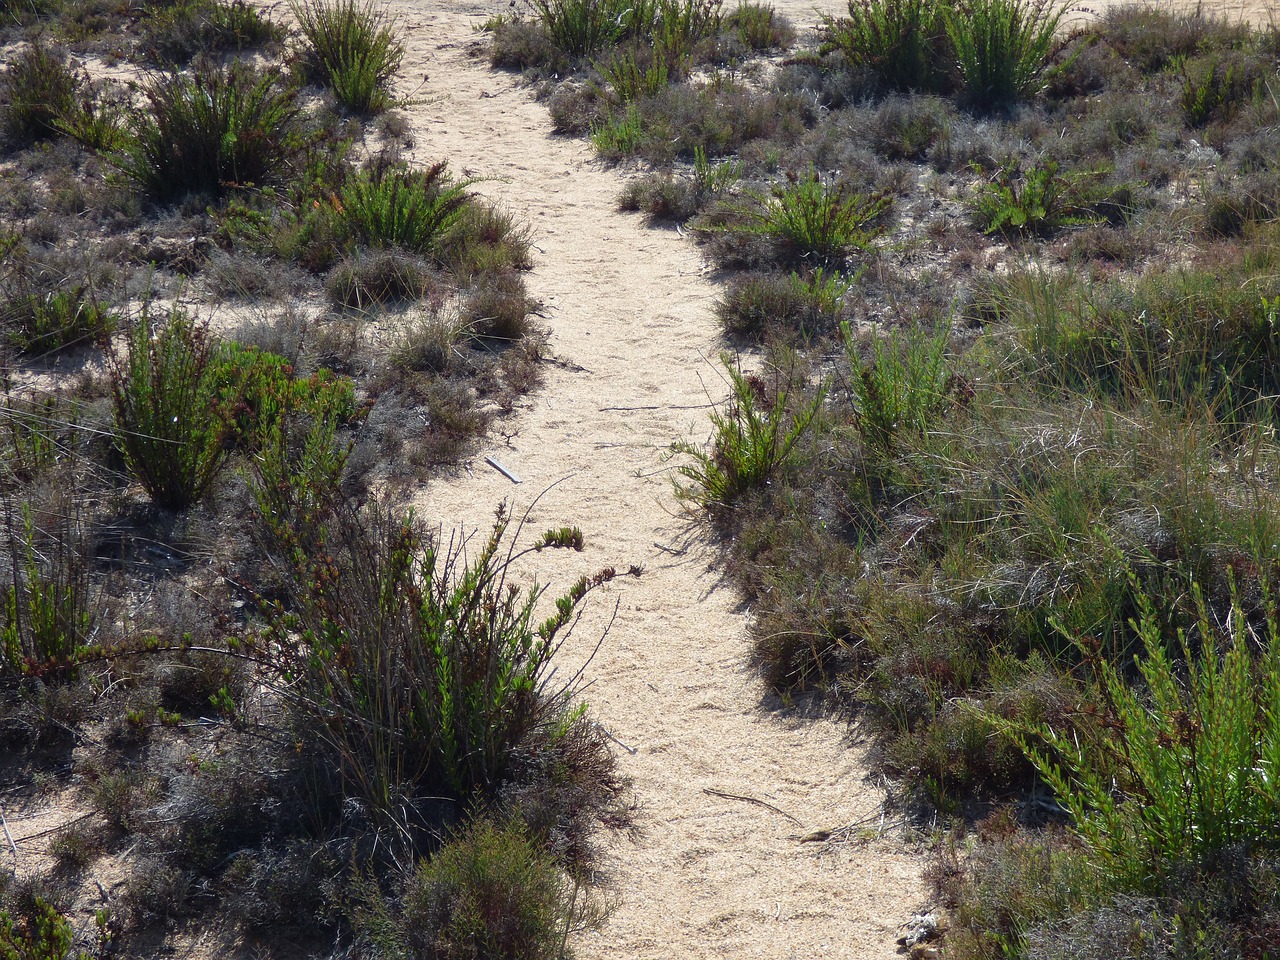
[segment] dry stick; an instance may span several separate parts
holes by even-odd
[[[717,403],[704,403],[706,404],[683,405],[668,405],[664,404],[635,406],[613,406],[601,407],[598,412],[627,412],[661,410],[690,410],[707,409],[717,407]]]
[[[704,794],[751,803],[767,808],[787,818],[797,825],[801,824],[800,820],[769,802],[748,796],[732,794],[710,788],[703,788]]]
[[[7,825],[7,821],[4,816],[2,807],[0,807],[0,826],[3,826],[3,831],[5,836],[8,841],[15,859],[19,859],[16,845]]]
[[[42,831],[19,838],[17,843],[23,843],[58,832],[95,815],[95,811],[90,811],[56,826]]]
[[[518,476],[500,463],[497,459],[492,456],[485,456],[485,462],[502,474],[508,479],[514,483],[518,484],[522,482]]]

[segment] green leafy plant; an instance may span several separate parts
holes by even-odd
[[[857,426],[864,443],[883,453],[891,453],[896,449],[899,436],[906,434],[922,435],[934,426],[938,412],[946,402],[949,373],[947,362],[948,329],[944,326],[931,335],[921,332],[905,339],[895,335],[874,338],[870,363],[864,365],[859,356],[858,344],[848,323],[844,322],[840,327],[852,371],[852,385]]]
[[[731,227],[766,237],[778,245],[784,258],[792,260],[810,259],[819,263],[841,262],[855,252],[867,250],[875,238],[883,232],[879,222],[891,205],[890,197],[882,195],[871,195],[853,190],[845,183],[827,183],[814,171],[806,176],[797,177],[775,188],[770,196],[756,196],[754,205],[742,208],[747,220],[744,227]]]
[[[48,47],[38,39],[12,60],[0,78],[0,130],[6,138],[21,144],[58,135],[58,120],[72,110],[80,81],[68,64],[65,54],[60,50]]]
[[[641,56],[636,47],[617,50],[608,60],[597,64],[597,68],[611,87],[615,98],[624,103],[630,103],[641,98],[654,96],[667,85],[670,75],[667,56],[661,48],[654,49],[648,57]]]
[[[725,412],[717,411],[711,414],[712,432],[709,449],[682,439],[672,445],[671,454],[691,457],[692,463],[680,464],[677,473],[692,485],[677,484],[678,494],[707,508],[729,507],[743,493],[764,483],[788,465],[795,447],[803,437],[822,407],[826,391],[820,390],[797,410],[792,411],[790,390],[778,388],[771,399],[766,396],[762,381],[739,370],[729,355],[721,358],[730,380],[732,392]]]
[[[935,0],[848,0],[848,18],[835,18],[824,14],[822,31],[825,49],[841,51],[851,66],[869,69],[886,88],[903,92],[928,92],[944,90],[949,82],[945,4]]]
[[[1138,615],[1131,625],[1143,644],[1136,664],[1146,691],[1131,686],[1119,667],[1102,657],[1087,637],[1072,637],[1084,658],[1094,667],[1107,710],[1106,726],[1115,729],[1089,739],[1044,725],[1011,730],[1072,819],[1099,869],[1117,889],[1158,893],[1186,867],[1211,874],[1222,855],[1234,849],[1274,850],[1280,843],[1274,815],[1280,794],[1280,658],[1280,634],[1272,611],[1260,633],[1251,626],[1237,596],[1233,596],[1228,623],[1215,624],[1197,587],[1194,593],[1200,616],[1191,631],[1180,629],[1170,638],[1167,613],[1135,582]],[[1261,664],[1254,669],[1250,646],[1262,644]]]
[[[969,203],[976,224],[987,234],[999,233],[1046,236],[1066,226],[1096,222],[1103,219],[1092,212],[1084,201],[1079,177],[1071,177],[1060,173],[1058,163],[1047,159],[1023,170],[1014,161],[1004,165],[985,183],[980,186]]]
[[[278,71],[257,72],[240,62],[224,68],[204,64],[190,73],[168,73],[144,85],[149,108],[132,113],[121,150],[106,157],[141,188],[159,200],[172,200],[193,192],[220,196],[236,186],[261,185],[276,178],[299,147],[292,130],[297,111],[294,92],[283,86]]]
[[[454,181],[447,171],[447,164],[442,160],[420,171],[399,164],[385,168],[366,168],[349,180],[341,195],[341,216],[358,242],[375,247],[395,246],[414,253],[428,255],[434,253],[453,227],[462,222],[472,197],[467,191],[475,180]]]
[[[117,442],[131,471],[157,506],[181,510],[199,500],[219,473],[230,453],[235,426],[226,397],[221,395],[216,350],[205,328],[195,323],[183,310],[175,307],[153,332],[149,309],[127,321],[125,356],[111,352],[111,385],[114,404]]]
[[[641,113],[633,103],[628,103],[624,112],[610,116],[593,126],[590,136],[591,141],[596,150],[607,159],[614,160],[633,155],[639,150],[644,136],[644,121]]]
[[[9,911],[0,911],[0,960],[65,960],[71,953],[74,937],[70,922],[58,910],[37,895],[34,899],[30,915],[19,917],[16,921]]]
[[[1011,103],[1035,94],[1043,81],[1056,43],[1055,36],[1068,8],[1056,0],[961,0],[955,6],[946,8],[946,31],[953,49],[966,96],[979,107],[993,107]]]
[[[354,113],[377,114],[392,105],[391,85],[403,59],[404,47],[397,35],[395,19],[368,0],[291,0],[291,9],[307,44],[298,53],[304,75],[310,80],[329,87],[340,104]]]

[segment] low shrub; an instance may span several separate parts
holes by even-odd
[[[983,109],[1009,104],[1037,93],[1041,87],[1057,42],[1055,36],[1068,7],[1054,0],[962,0],[946,13],[946,31],[953,48],[966,99]]]
[[[472,336],[488,340],[516,342],[530,332],[530,314],[538,305],[529,297],[523,279],[512,271],[485,274],[468,293],[462,307],[462,321]]]
[[[306,43],[296,53],[303,74],[308,80],[326,85],[344,108],[358,114],[377,114],[393,104],[391,86],[405,54],[403,45],[397,35],[395,20],[369,0],[291,0],[291,10]]]
[[[1145,696],[1129,684],[1124,667],[1102,657],[1087,637],[1071,636],[1096,674],[1108,713],[1107,732],[1089,742],[1040,725],[1011,730],[1070,815],[1074,828],[1088,848],[1092,862],[1113,889],[1160,894],[1188,867],[1201,875],[1212,873],[1231,850],[1275,850],[1280,841],[1272,815],[1278,801],[1276,779],[1269,774],[1280,761],[1280,635],[1271,609],[1260,631],[1251,627],[1238,597],[1233,598],[1228,625],[1215,624],[1197,587],[1199,615],[1193,629],[1169,637],[1170,614],[1134,582],[1139,617],[1131,625],[1143,643],[1137,668],[1145,682]],[[1254,643],[1262,645],[1262,663],[1255,670],[1251,648]]]
[[[788,19],[777,11],[771,4],[740,0],[737,7],[724,16],[723,27],[749,51],[760,52],[785,48],[794,41],[795,31]]]
[[[1014,163],[1005,165],[977,189],[970,202],[974,225],[988,234],[1047,236],[1066,226],[1100,222],[1103,218],[1092,210],[1087,202],[1082,177],[1060,173],[1056,161],[1046,160],[1025,169]]]
[[[68,64],[66,56],[59,48],[50,48],[38,39],[10,61],[0,78],[0,131],[11,144],[20,145],[55,136],[59,133],[58,122],[73,110],[80,80]]]
[[[323,508],[309,527],[299,528],[263,514],[276,539],[276,550],[291,574],[297,613],[277,618],[260,656],[305,735],[339,771],[344,795],[365,805],[374,822],[408,850],[419,850],[430,824],[431,804],[443,795],[460,799],[494,797],[511,770],[517,748],[530,737],[554,740],[572,719],[564,690],[553,685],[548,662],[587,593],[616,576],[612,569],[582,578],[557,599],[550,615],[539,623],[534,616],[543,588],[522,588],[513,581],[513,567],[526,553],[549,548],[582,548],[582,534],[571,529],[549,532],[524,548],[506,544],[510,521],[502,508],[485,543],[465,551],[462,542],[439,544],[423,536],[411,519],[400,519],[376,504],[360,512],[338,501],[317,500]]]
[[[140,41],[153,60],[163,64],[186,64],[198,53],[213,53],[229,50],[238,51],[280,41],[285,37],[285,31],[243,0],[178,0],[156,10],[147,21]]]
[[[358,242],[375,247],[397,246],[413,254],[432,255],[450,230],[460,223],[472,198],[467,191],[474,180],[455,181],[447,172],[447,163],[442,161],[419,171],[402,165],[366,168],[348,180],[341,197],[341,215],[351,233]]]
[[[121,151],[106,155],[126,176],[158,201],[171,201],[193,192],[220,197],[235,187],[266,184],[278,177],[299,147],[292,128],[298,112],[294,93],[282,85],[279,73],[271,69],[261,74],[239,62],[226,68],[202,65],[190,73],[168,73],[143,85],[149,108],[132,113]]]
[[[823,40],[827,49],[840,51],[850,65],[868,68],[885,88],[905,93],[920,93],[944,91],[950,86],[947,40],[946,6],[937,0],[849,0],[847,18],[823,17]]]
[[[523,960],[559,960],[567,955],[565,944],[570,934],[592,927],[602,918],[593,898],[566,878],[555,862],[526,837],[518,823],[502,823],[480,816],[420,865],[407,883],[399,926],[404,932],[404,956],[419,960],[496,960],[519,957]]]
[[[587,57],[626,38],[651,35],[657,15],[657,3],[652,0],[642,0],[634,3],[627,0],[531,0],[534,14],[555,47],[571,58]]]
[[[835,331],[845,310],[844,302],[855,280],[818,268],[807,274],[749,273],[734,277],[715,310],[726,332],[761,338],[773,332],[784,331],[797,333],[804,337],[814,337]]]
[[[132,474],[139,480],[154,503],[168,509],[184,509],[199,500],[218,475],[230,453],[235,426],[218,377],[217,350],[206,329],[176,307],[153,329],[149,309],[126,320],[126,349],[123,358],[112,349],[110,364],[117,442]]]
[[[346,258],[331,270],[325,281],[324,288],[327,299],[333,306],[358,310],[365,310],[373,306],[422,299],[436,283],[430,271],[419,259],[391,250],[382,250]]]

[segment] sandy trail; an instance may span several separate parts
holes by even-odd
[[[468,473],[432,484],[417,500],[421,514],[446,528],[483,529],[504,497],[522,511],[541,493],[530,520],[533,531],[576,523],[589,539],[584,555],[538,557],[538,576],[557,585],[604,565],[644,564],[645,574],[593,598],[594,619],[565,653],[567,671],[594,645],[600,620],[619,603],[614,629],[584,675],[592,714],[636,753],[618,752],[634,783],[644,836],[612,845],[609,869],[620,903],[602,931],[581,936],[575,946],[579,957],[885,957],[894,955],[896,928],[924,899],[917,854],[891,829],[882,838],[837,846],[798,842],[799,835],[877,817],[883,793],[867,782],[860,752],[848,748],[842,723],[799,719],[761,707],[761,688],[745,665],[748,613],[714,571],[715,546],[679,511],[662,454],[677,436],[706,437],[708,405],[726,395],[714,363],[721,348],[711,307],[715,296],[697,251],[673,232],[650,229],[614,208],[622,178],[594,161],[589,144],[550,135],[547,112],[517,80],[472,57],[473,27],[503,4],[434,2],[397,5],[408,49],[403,77],[431,76],[424,93],[435,102],[409,110],[418,159],[449,158],[454,170],[506,179],[478,187],[532,227],[537,250],[529,288],[546,306],[553,352],[567,364],[548,367],[546,383],[505,428],[515,435],[490,441]],[[756,804],[708,794],[705,789],[768,801],[795,820]],[[523,480],[518,486],[485,464],[489,453]],[[816,19],[809,4],[794,4],[798,26]]]

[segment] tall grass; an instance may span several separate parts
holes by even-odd
[[[298,55],[305,77],[329,87],[340,104],[355,114],[377,114],[392,104],[391,86],[404,57],[404,47],[397,34],[395,20],[371,0],[291,0],[290,8],[306,42]]]
[[[657,14],[657,6],[654,0],[531,0],[535,15],[557,48],[572,57],[586,57],[627,38],[651,35]]]
[[[756,196],[754,205],[743,208],[747,224],[729,230],[742,230],[767,238],[776,244],[782,257],[788,260],[810,260],[816,263],[839,263],[855,252],[867,250],[874,239],[884,231],[880,222],[892,203],[889,197],[858,192],[844,182],[832,183],[812,172],[777,186],[770,196]]]

